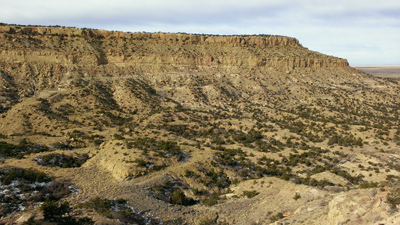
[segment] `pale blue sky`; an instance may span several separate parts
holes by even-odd
[[[303,46],[315,51],[347,59],[352,66],[363,65],[400,65],[400,0],[304,0],[300,1],[290,0],[273,1],[267,0],[204,0],[200,1],[178,0],[112,0],[71,0],[65,1],[51,0],[0,0],[0,22],[6,23],[28,25],[56,25],[136,32],[140,31],[153,32],[175,32],[221,34],[267,34],[291,36],[299,39]]]

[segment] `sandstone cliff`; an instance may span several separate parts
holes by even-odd
[[[288,69],[312,67],[318,68],[323,67],[344,67],[348,66],[347,60],[328,56],[318,53],[309,51],[301,46],[297,39],[288,37],[264,35],[256,36],[222,36],[158,33],[133,33],[113,32],[101,30],[92,30],[72,28],[50,27],[33,27],[1,26],[0,31],[3,47],[1,54],[14,62],[35,61],[45,61],[66,64],[104,65],[108,64],[123,65],[134,65],[143,69],[151,67],[160,67],[165,64],[178,67],[192,68],[206,66],[228,67],[235,66],[247,68],[260,67],[280,67]],[[31,51],[23,48],[30,45]]]
[[[348,76],[348,72],[355,72],[348,64],[346,60],[311,51],[301,46],[297,39],[288,37],[266,35],[252,36],[224,36],[160,33],[127,33],[98,30],[56,27],[43,27],[2,25],[0,29],[0,80],[3,105],[7,106],[14,100],[24,96],[30,96],[48,88],[52,89],[63,88],[69,85],[74,78],[85,77],[124,77],[128,75],[144,75],[143,78],[161,86],[170,85],[174,82],[181,84],[200,76],[199,80],[204,80],[204,74],[210,80],[220,79],[214,74],[236,74],[249,75],[257,73],[275,82],[281,83],[287,80],[299,80],[300,73],[287,77],[290,72],[297,70],[309,70],[309,77],[318,76],[317,80],[328,80],[333,76],[343,79],[354,79]],[[329,76],[313,73],[315,69],[324,69]],[[234,79],[229,81],[235,83]]]

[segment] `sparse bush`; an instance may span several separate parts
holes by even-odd
[[[127,146],[132,147],[143,150],[146,155],[149,150],[154,152],[159,156],[164,158],[168,158],[173,156],[177,157],[178,160],[182,160],[183,158],[184,153],[181,149],[177,142],[165,141],[158,141],[154,139],[150,138],[145,138],[141,139],[137,139],[136,141],[130,142],[127,143]]]
[[[216,194],[214,194],[209,197],[204,198],[202,201],[203,204],[207,206],[212,206],[218,203],[219,196]]]
[[[254,190],[251,191],[243,191],[243,195],[244,195],[248,198],[252,198],[258,195],[260,193]]]
[[[70,192],[68,185],[62,182],[54,181],[43,173],[31,169],[11,168],[2,168],[0,171],[0,202],[2,202],[0,213],[0,216],[5,216],[19,210],[21,206],[26,207],[37,202],[50,201],[56,201],[69,194]]]
[[[168,203],[180,205],[193,205],[197,203],[196,201],[191,198],[185,196],[184,192],[180,189],[184,189],[187,188],[187,185],[169,176],[165,177],[163,180],[157,183],[154,183],[151,187],[153,192],[153,196],[158,199],[164,201]]]
[[[124,140],[125,139],[122,135],[115,133],[113,136],[114,139],[117,140]]]
[[[274,222],[279,220],[283,218],[283,214],[280,212],[277,213],[277,214],[270,217],[271,222]]]
[[[359,188],[363,189],[370,188],[377,188],[378,186],[378,182],[364,182],[360,184],[359,187]]]
[[[207,192],[208,191],[204,189],[200,189],[200,190],[196,188],[193,188],[192,191],[193,194],[196,195],[200,196],[201,195],[205,195]]]
[[[298,193],[297,192],[293,198],[293,199],[297,201],[297,200],[301,198],[301,195]]]
[[[194,176],[195,175],[194,172],[187,169],[186,168],[184,176],[190,178]]]
[[[24,139],[17,145],[10,144],[6,142],[2,141],[0,143],[0,157],[12,157],[20,159],[25,155],[42,152],[48,151],[52,150],[51,149],[45,146],[28,142]]]
[[[145,160],[137,158],[137,159],[134,160],[135,163],[137,163],[138,167],[147,167],[147,165],[145,164],[147,164]]]
[[[66,223],[70,220],[69,213],[71,212],[71,208],[70,208],[68,203],[66,202],[60,203],[53,201],[45,201],[41,206],[41,208],[43,212],[44,219],[49,221],[51,222],[55,222],[59,224],[68,224]]]
[[[88,159],[89,158],[87,154],[78,155],[77,157],[70,156],[62,154],[47,154],[47,155],[36,157],[34,160],[38,165],[54,167],[68,168],[79,167],[85,163]]]
[[[400,203],[400,188],[398,188],[394,190],[390,192],[389,192],[386,198],[386,201],[390,206],[393,212],[397,211],[398,210],[397,207]]]
[[[89,208],[93,209],[98,213],[103,216],[110,218],[111,216],[111,211],[110,213],[111,206],[110,201],[106,199],[99,197],[95,197],[86,202],[82,203],[80,203],[76,206],[79,208]]]
[[[192,205],[196,204],[196,201],[195,201],[191,198],[186,197],[183,191],[179,190],[175,190],[172,195],[171,198],[171,204],[181,205],[188,206],[188,205]]]
[[[112,200],[106,199],[100,197],[96,197],[91,199],[86,202],[80,203],[76,206],[79,208],[85,208],[94,210],[99,214],[108,218],[113,219],[118,219],[120,223],[127,224],[160,224],[160,221],[155,219],[146,217],[138,213],[135,213],[129,205],[127,201],[123,199],[116,199]]]

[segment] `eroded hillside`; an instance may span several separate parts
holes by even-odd
[[[399,163],[400,132],[399,127],[400,99],[399,80],[376,78],[349,67],[348,61],[305,49],[295,38],[268,35],[250,36],[224,36],[154,33],[127,33],[75,28],[18,26],[2,25],[0,29],[0,108],[1,158],[0,178],[2,191],[1,222],[10,223],[24,220],[85,223],[94,222],[112,224],[266,224],[278,221],[293,224],[374,224],[398,221],[397,199],[400,170]],[[51,207],[62,207],[63,200],[71,212],[51,219],[46,212]],[[44,207],[37,206],[44,201]]]

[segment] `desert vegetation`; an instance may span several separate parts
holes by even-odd
[[[400,160],[397,156],[400,144],[400,85],[398,78],[376,78],[348,66],[345,60],[310,51],[300,45],[296,39],[269,35],[249,36],[223,36],[157,33],[128,33],[58,27],[33,27],[0,25],[0,128],[1,223],[14,223],[23,211],[41,214],[44,218],[31,216],[32,221],[59,224],[84,224],[112,222],[146,224],[257,224],[271,223],[310,224],[316,221],[356,224],[397,222],[399,200]],[[351,205],[356,205],[361,213],[357,215]],[[378,207],[372,202],[383,202]]]
[[[55,181],[49,177],[44,173],[34,170],[28,169],[28,170],[17,168],[2,168],[0,171],[1,192],[0,196],[2,204],[1,205],[1,216],[4,217],[16,211],[21,211],[28,207],[44,201],[57,201],[69,194],[70,192],[69,186],[63,182]]]

